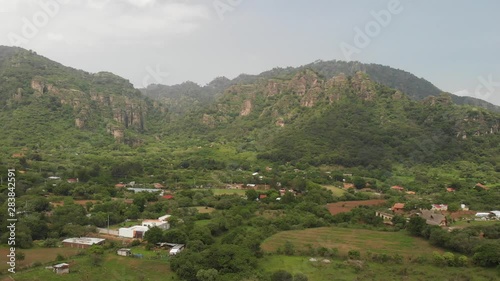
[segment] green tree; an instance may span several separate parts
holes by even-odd
[[[284,245],[284,251],[285,255],[294,255],[295,251],[295,247],[294,246],[290,241],[286,241]]]
[[[366,185],[366,181],[361,177],[356,176],[356,177],[353,178],[353,183],[356,189],[361,189],[365,187]]]
[[[283,270],[277,270],[279,271],[275,271],[271,276],[271,281],[292,281],[294,280],[292,274],[287,271]]]
[[[427,226],[426,221],[425,219],[417,216],[413,217],[411,217],[409,222],[408,223],[407,228],[410,233],[411,234],[415,236],[422,236],[422,233],[423,231],[426,227]]]
[[[255,190],[254,189],[250,189],[246,191],[245,194],[248,200],[253,201],[254,201],[259,197],[259,193]]]
[[[495,241],[493,242],[487,242],[483,244],[476,248],[472,259],[475,264],[486,267],[494,267],[500,265],[500,241]]]
[[[202,269],[198,270],[196,277],[199,281],[216,281],[219,273],[218,272],[216,269],[212,268],[206,270]]]
[[[146,240],[149,244],[154,245],[157,243],[162,242],[164,242],[164,231],[156,226],[151,228],[144,234],[144,240]]]

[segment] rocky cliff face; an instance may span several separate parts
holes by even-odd
[[[133,129],[140,132],[145,130],[145,116],[148,110],[148,106],[144,100],[138,99],[133,99],[127,96],[111,95],[96,91],[91,91],[87,93],[74,89],[59,88],[50,83],[46,82],[42,77],[36,77],[31,82],[31,87],[34,92],[34,97],[48,96],[56,98],[58,103],[70,106],[73,110],[75,121],[75,126],[80,129],[87,129],[98,119],[108,120],[107,122],[108,132],[118,141],[123,141],[124,137],[124,129]],[[19,91],[14,97],[19,100],[23,98]]]
[[[284,127],[295,119],[300,118],[304,109],[331,105],[346,100],[356,100],[375,103],[377,99],[385,99],[386,103],[405,104],[410,102],[410,98],[400,91],[386,88],[374,82],[365,73],[359,72],[352,76],[347,76],[342,74],[329,79],[324,79],[312,70],[303,70],[289,79],[262,79],[250,84],[241,84],[230,86],[217,101],[213,110],[205,113],[200,121],[210,128],[215,128],[219,125],[241,120],[253,119],[257,117],[260,123],[271,124],[276,127]],[[499,117],[488,113],[482,109],[476,111],[463,108],[446,117],[452,124],[452,128],[457,134],[457,138],[466,138],[471,135],[499,134]],[[430,109],[437,107],[448,107],[453,111],[452,107],[458,108],[453,103],[450,95],[443,94],[436,97],[429,97],[419,103]],[[391,122],[386,120],[381,115],[382,122]],[[432,118],[426,121],[435,122]]]

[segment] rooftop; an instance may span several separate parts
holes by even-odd
[[[71,243],[87,245],[91,245],[98,244],[104,241],[105,241],[105,239],[99,238],[81,237],[79,238],[69,238],[62,241],[64,243]]]

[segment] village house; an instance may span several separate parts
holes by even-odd
[[[406,194],[411,195],[416,195],[416,192],[412,191],[407,191]]]
[[[165,186],[160,183],[155,183],[153,184],[154,188],[159,189],[165,188]]]
[[[456,189],[451,187],[447,187],[446,190],[448,192],[455,192],[456,190]]]
[[[354,184],[352,183],[343,183],[343,188],[345,189],[349,189],[354,188]]]
[[[116,184],[115,183],[115,188],[122,188],[126,187],[126,184],[120,183]]]
[[[68,180],[67,178],[67,183],[78,183],[79,181],[79,179],[77,178],[69,178]]]
[[[443,214],[432,212],[434,211],[428,210],[421,210],[420,215],[421,217],[425,219],[427,224],[430,225],[443,226],[447,226],[447,222],[446,218]]]
[[[175,255],[181,252],[184,248],[184,244],[178,244],[174,246],[173,246],[169,252],[169,254],[170,256]]]
[[[448,205],[444,204],[432,204],[431,209],[433,211],[447,211],[448,209]]]
[[[117,249],[117,254],[121,256],[131,256],[132,254],[131,249],[126,248],[122,248],[118,250]]]
[[[132,227],[123,228],[119,228],[118,233],[120,237],[130,238],[143,239],[145,232],[149,231],[149,227],[140,225],[130,226]]]
[[[70,264],[64,263],[59,263],[61,264],[57,264],[52,267],[54,272],[57,274],[68,274],[70,272],[69,265]]]
[[[393,190],[400,191],[404,191],[404,188],[400,186],[395,185],[397,186],[392,186],[391,189]]]
[[[155,220],[143,220],[141,224],[142,226],[146,226],[150,228],[155,227],[165,230],[169,229],[170,227],[169,223],[167,221]]]
[[[79,237],[81,238],[69,238],[62,241],[62,242],[65,247],[86,249],[90,247],[93,245],[101,245],[104,243],[105,239],[99,238],[83,237]]]
[[[150,228],[154,227],[158,227],[161,229],[166,230],[170,228],[170,223],[169,225],[168,218],[172,215],[165,215],[160,217],[156,220],[143,220],[140,225],[136,225],[128,227],[119,228],[118,233],[120,237],[130,238],[143,239],[144,235]]]
[[[382,218],[387,221],[391,221],[394,217],[394,215],[393,214],[389,214],[384,212],[380,212],[378,211],[374,214],[377,216]]]
[[[400,212],[404,211],[405,204],[403,203],[395,203],[391,209],[392,211],[396,213],[396,212]]]
[[[488,190],[489,188],[486,186],[480,183],[478,183],[473,187],[476,189]]]

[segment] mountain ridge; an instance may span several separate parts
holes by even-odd
[[[229,79],[225,77],[218,77],[206,85],[208,86],[218,79],[225,79],[224,86],[228,86],[238,84],[248,84],[253,83],[260,79],[277,78],[289,78],[296,73],[305,69],[311,69],[327,79],[342,74],[351,76],[360,71],[368,74],[375,82],[400,90],[416,100],[422,100],[430,96],[437,96],[444,92],[424,78],[418,77],[409,72],[378,64],[366,64],[358,62],[348,62],[335,60],[329,61],[318,60],[312,63],[297,67],[275,68],[255,75],[247,74],[241,74],[233,79]],[[161,100],[163,96],[166,100],[170,94],[178,95],[183,92],[182,83],[170,86],[162,85],[155,85],[156,89],[148,88],[139,89],[145,94]],[[449,93],[453,102],[460,105],[465,104],[483,107],[495,111],[500,112],[500,106],[495,105],[483,100],[472,97],[464,97]],[[203,97],[214,95],[213,90],[213,86],[210,90],[205,86],[201,86],[197,84],[200,92],[206,91]],[[222,91],[223,87],[216,87],[215,90]]]

